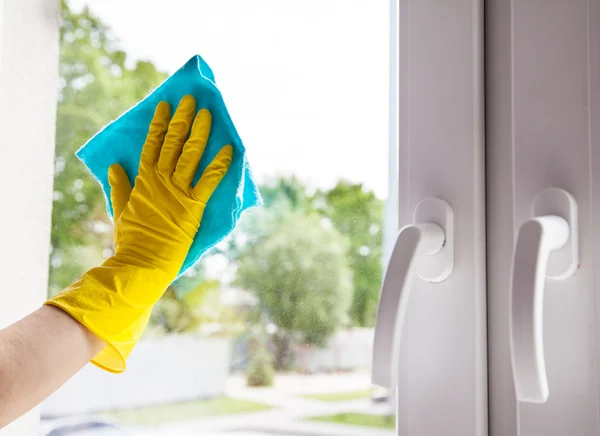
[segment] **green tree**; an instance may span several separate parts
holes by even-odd
[[[288,178],[280,177],[270,184],[266,184],[260,187],[260,191],[263,198],[265,208],[270,209],[276,208],[281,209],[284,204],[285,209],[299,211],[309,212],[310,208],[310,197],[308,196],[306,187],[301,181],[294,176]]]
[[[311,210],[311,200],[306,191],[306,188],[296,177],[292,176],[288,178],[281,177],[258,187],[263,199],[263,206],[251,210],[242,217],[238,226],[227,240],[225,246],[220,250],[214,251],[225,256],[230,260],[234,261],[244,254],[250,247],[257,244],[271,233],[277,226],[278,222],[291,212],[307,215]]]
[[[330,336],[347,322],[348,307],[352,291],[351,273],[346,260],[346,239],[318,215],[305,216],[297,213],[288,213],[270,234],[248,249],[239,261],[238,278],[240,285],[256,294],[261,308],[278,327],[275,337],[275,365],[277,369],[284,369],[289,361],[292,339],[296,338],[305,343],[323,347]]]
[[[382,250],[383,201],[377,198],[373,192],[365,190],[362,184],[356,184],[340,181],[333,189],[316,193],[312,201],[314,207],[331,220],[334,226],[339,232],[348,237],[350,244],[348,255],[350,264],[353,274],[353,297],[350,312],[353,323],[358,326],[369,327],[374,325],[382,277],[382,268],[381,264]]]
[[[159,333],[194,333],[201,332],[204,326],[210,325],[217,327],[219,334],[232,335],[244,331],[243,319],[234,308],[223,306],[221,302],[221,287],[219,282],[215,280],[197,280],[195,287],[187,292],[182,296],[178,295],[174,287],[169,287],[167,291],[154,307],[151,317],[150,323],[153,328],[148,331],[152,334]]]
[[[313,195],[309,195],[305,186],[295,177],[277,179],[260,187],[264,202],[264,207],[252,211],[245,217],[231,239],[226,250],[232,260],[242,256],[251,247],[270,235],[281,220],[292,212],[303,215],[307,215],[316,211],[331,221],[332,225],[349,240],[348,261],[353,273],[353,294],[350,315],[353,325],[369,327],[374,325],[382,277],[381,257],[382,253],[383,203],[373,192],[365,189],[362,185],[341,181],[330,190],[319,190]]]
[[[91,13],[87,7],[79,13],[72,12],[66,1],[61,0],[60,63],[60,90],[57,112],[54,193],[51,244],[50,292],[54,293],[65,287],[106,254],[102,252],[112,246],[111,227],[105,212],[105,206],[102,191],[73,153],[106,124],[144,97],[166,77],[165,73],[159,71],[149,62],[139,61],[132,67],[127,67],[127,55],[119,49],[117,39],[111,34],[110,29]]]

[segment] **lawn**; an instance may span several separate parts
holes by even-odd
[[[342,413],[342,414],[323,416],[312,418],[310,420],[329,422],[340,424],[359,426],[380,427],[378,428],[395,429],[395,417],[392,415],[374,415],[355,413]]]
[[[218,398],[191,402],[124,410],[110,412],[111,415],[124,424],[151,425],[156,425],[174,421],[179,421],[197,419],[222,415],[254,412],[267,410],[272,408],[271,406],[227,397],[220,397]]]
[[[305,398],[312,399],[329,402],[336,402],[356,400],[362,399],[366,399],[370,398],[371,394],[371,390],[365,390],[361,391],[339,392],[334,393],[312,394],[300,395]]]

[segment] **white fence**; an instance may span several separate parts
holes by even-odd
[[[229,339],[196,337],[191,335],[171,335],[139,342],[128,361],[128,367],[124,374],[110,374],[89,364],[42,404],[41,410],[43,417],[52,417],[99,412],[181,402],[224,395],[231,361],[231,345]],[[373,339],[373,329],[350,329],[335,334],[324,349],[300,347],[296,350],[296,366],[300,372],[312,374],[320,372],[364,370],[370,368]]]
[[[41,409],[42,415],[48,417],[139,407],[180,402],[223,395],[229,370],[230,356],[230,343],[228,339],[195,337],[190,335],[171,335],[166,337],[142,341],[136,347],[129,358],[127,370],[122,374],[110,374],[89,364],[42,404]]]
[[[311,374],[319,372],[344,371],[351,371],[363,369],[369,369],[371,366],[374,329],[350,329],[339,332],[333,336],[326,347],[321,349],[313,347],[298,346],[296,350],[296,365],[299,371]]]

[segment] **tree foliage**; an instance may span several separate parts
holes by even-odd
[[[237,273],[241,286],[254,292],[258,297],[261,307],[285,336],[285,340],[280,339],[275,358],[279,369],[284,363],[288,351],[289,339],[296,335],[301,342],[323,346],[332,333],[347,323],[348,306],[351,298],[352,288],[351,272],[347,264],[346,255],[347,248],[345,239],[333,228],[316,215],[305,216],[295,213],[291,213],[280,221],[276,229],[252,248],[252,254],[243,256]]]
[[[287,178],[278,178],[259,187],[260,192],[263,199],[263,206],[251,210],[245,214],[232,235],[217,252],[227,257],[230,261],[234,261],[250,254],[255,246],[263,239],[271,234],[281,220],[292,212],[307,216],[312,210],[310,200],[303,182],[292,176]]]
[[[194,287],[188,290],[180,296],[172,285],[159,301],[155,304],[150,321],[152,327],[149,331],[150,334],[189,333],[209,333],[229,336],[244,330],[243,322],[244,320],[234,308],[224,306],[221,302],[221,284],[215,280],[203,280],[196,277]],[[208,326],[211,330],[207,331]]]
[[[290,213],[307,216],[316,213],[330,221],[332,225],[348,242],[347,260],[352,272],[352,302],[349,313],[353,326],[369,327],[374,325],[382,277],[381,257],[382,253],[383,203],[372,191],[366,190],[362,185],[341,181],[334,187],[328,190],[319,190],[312,195],[308,194],[306,188],[297,178],[279,178],[273,183],[260,187],[264,200],[264,207],[251,212],[245,219],[236,233],[244,233],[244,238],[232,238],[228,249],[229,253],[238,253],[233,258],[240,258],[260,256],[260,241],[268,237]],[[241,244],[234,243],[239,239],[243,240]]]
[[[322,212],[326,216],[331,219],[336,229],[348,238],[350,245],[348,255],[353,274],[353,298],[350,312],[353,323],[358,326],[365,327],[374,325],[382,277],[382,253],[383,201],[377,198],[372,191],[366,191],[362,185],[341,181],[331,190],[317,192],[313,202]]]
[[[54,293],[68,285],[88,268],[104,257],[102,251],[111,247],[111,233],[101,190],[82,163],[78,161],[73,153],[105,125],[141,99],[166,78],[166,74],[156,69],[151,62],[138,61],[133,67],[127,67],[127,55],[119,49],[117,40],[106,26],[86,8],[77,13],[71,10],[66,1],[61,1],[60,63],[60,83],[57,113],[54,193],[51,244],[50,292]]]

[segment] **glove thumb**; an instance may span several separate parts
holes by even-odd
[[[109,169],[108,174],[108,178],[111,189],[110,195],[113,209],[113,222],[116,223],[122,214],[128,202],[132,189],[129,179],[123,167],[118,164],[113,164]]]

